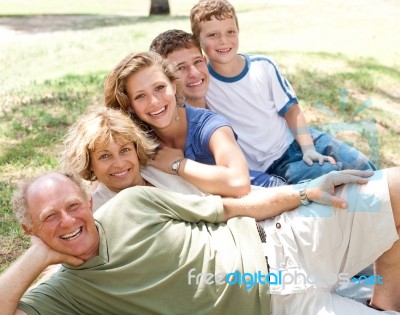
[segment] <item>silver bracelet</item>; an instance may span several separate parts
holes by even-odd
[[[298,183],[299,185],[303,185],[302,186],[299,191],[300,198],[302,205],[308,205],[312,202],[308,199],[306,190],[309,183],[310,183],[311,179],[305,179],[307,180],[303,180]]]

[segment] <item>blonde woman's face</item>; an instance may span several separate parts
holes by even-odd
[[[138,117],[138,118],[152,126],[155,130],[165,128],[169,126],[175,117],[176,113],[176,98],[175,100],[176,87],[160,69],[154,66],[139,70],[127,80],[127,92],[131,102],[131,111],[135,113]]]
[[[102,146],[97,146],[95,150],[90,153],[90,157],[91,169],[95,174],[100,182],[112,191],[117,192],[129,187],[143,184],[143,180],[140,174],[139,162],[136,150],[133,143],[110,142],[108,145]]]

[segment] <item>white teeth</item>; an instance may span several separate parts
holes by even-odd
[[[82,229],[82,227],[79,228],[75,231],[71,233],[62,235],[62,236],[59,237],[64,240],[69,240],[75,237],[79,234],[81,233]]]
[[[202,82],[202,80],[198,80],[200,81],[188,84],[186,85],[189,87],[197,86],[201,84]]]
[[[165,111],[165,105],[163,108],[158,111],[150,113],[150,115],[155,116],[159,115]]]
[[[125,171],[120,172],[118,173],[114,173],[110,175],[115,176],[117,177],[125,175],[128,171],[127,170]]]
[[[219,49],[218,52],[226,52],[230,51],[229,47],[228,49]]]

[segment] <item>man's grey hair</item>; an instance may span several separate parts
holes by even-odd
[[[40,178],[47,176],[53,173],[57,173],[62,175],[74,182],[82,193],[82,194],[88,202],[90,199],[90,193],[88,185],[82,180],[79,176],[72,172],[62,170],[64,171],[50,171],[25,180],[21,181],[14,192],[12,198],[12,207],[17,220],[20,224],[24,224],[28,227],[32,227],[32,219],[27,201],[27,193],[29,189],[34,182]]]

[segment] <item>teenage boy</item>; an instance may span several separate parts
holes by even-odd
[[[206,103],[206,95],[209,86],[210,78],[209,72],[207,67],[206,58],[203,56],[199,42],[193,35],[182,30],[172,29],[159,34],[158,36],[154,38],[150,46],[150,50],[155,51],[174,65],[182,84],[182,91],[188,103],[193,106],[201,108],[207,108]]]

